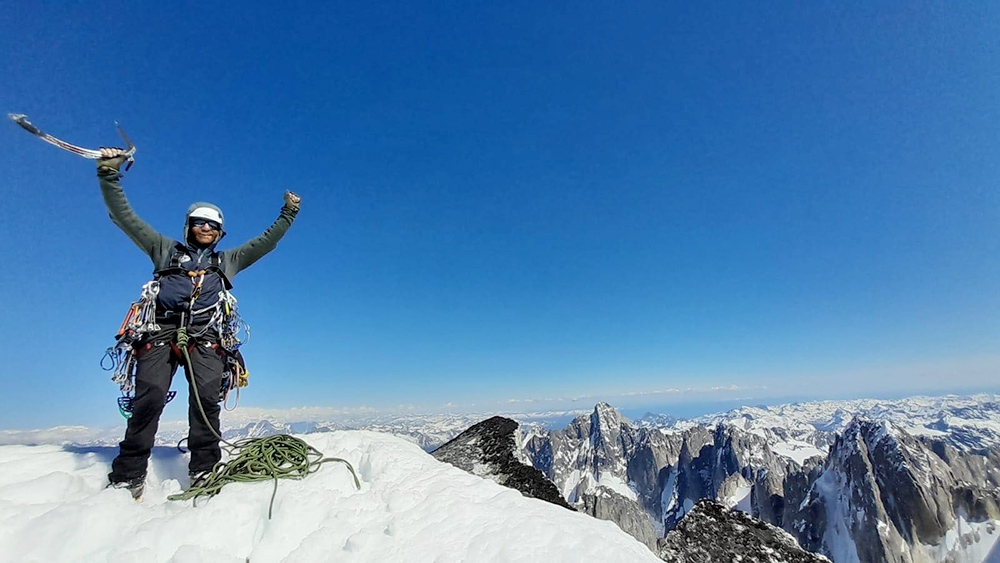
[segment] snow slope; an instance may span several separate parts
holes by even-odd
[[[660,561],[652,552],[612,524],[521,494],[438,461],[408,441],[367,430],[300,435],[324,454],[349,460],[357,470],[363,486],[358,492],[346,468],[330,463],[304,481],[281,480],[270,521],[266,516],[273,487],[268,483],[228,485],[219,496],[198,505],[165,500],[186,482],[187,457],[167,448],[154,450],[146,492],[141,502],[133,502],[126,491],[103,488],[115,448],[77,448],[53,445],[0,447],[0,552],[4,561],[65,561],[172,562],[374,561],[413,562],[512,561],[576,562],[584,559],[605,562]]]

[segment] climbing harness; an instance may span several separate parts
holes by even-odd
[[[185,492],[169,496],[167,500],[195,500],[200,497],[212,497],[219,493],[224,485],[236,482],[273,481],[274,486],[269,506],[268,518],[271,519],[279,479],[302,479],[319,470],[322,464],[329,462],[343,463],[351,474],[356,488],[360,490],[360,482],[352,465],[342,458],[327,457],[301,439],[284,434],[260,438],[248,438],[232,442],[225,440],[210,423],[199,396],[189,351],[189,336],[183,319],[176,335],[176,345],[181,351],[191,382],[190,387],[204,422],[216,438],[226,445],[225,449],[232,459],[218,462],[209,473],[195,483]]]
[[[107,349],[100,366],[107,371],[113,371],[111,380],[120,386],[121,396],[117,400],[119,411],[126,420],[132,416],[132,407],[135,396],[135,375],[137,364],[136,354],[141,348],[139,341],[160,331],[161,327],[156,322],[156,300],[160,287],[157,279],[144,284],[139,301],[132,303],[116,336],[116,344]],[[192,312],[192,316],[212,314],[209,320],[199,332],[191,336],[197,339],[214,328],[219,336],[219,346],[226,360],[220,392],[224,406],[230,412],[239,405],[240,389],[249,384],[249,374],[239,348],[250,339],[250,327],[239,314],[237,299],[227,290],[219,291],[219,298],[214,305]],[[207,270],[189,272],[193,286],[191,305],[199,298]],[[176,395],[176,391],[168,391],[164,404],[169,403]],[[180,360],[180,350],[171,343]],[[230,394],[236,399],[229,405]],[[147,343],[146,348],[153,344]]]

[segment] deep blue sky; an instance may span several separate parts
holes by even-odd
[[[38,126],[71,142],[94,147],[118,143],[112,123],[119,119],[140,149],[125,190],[139,214],[167,235],[179,237],[184,210],[194,200],[212,200],[227,212],[228,246],[255,236],[275,219],[286,188],[303,195],[303,212],[277,250],[234,281],[254,337],[245,349],[252,377],[242,404],[278,408],[312,405],[484,409],[515,399],[603,398],[613,403],[669,388],[695,388],[700,400],[711,400],[713,386],[737,386],[736,396],[856,396],[996,389],[998,377],[1000,242],[1000,7],[991,3],[709,3],[649,2],[546,5],[542,3],[241,3],[238,8],[203,1],[170,8],[149,3],[18,2],[0,11],[0,110],[27,114]],[[117,421],[116,389],[97,363],[150,270],[148,259],[107,219],[91,163],[46,145],[8,123],[0,128],[3,238],[0,429]],[[182,400],[166,416],[184,417]]]

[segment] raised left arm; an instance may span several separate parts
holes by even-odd
[[[230,277],[251,265],[275,248],[278,242],[288,230],[298,213],[301,200],[299,196],[291,192],[285,192],[285,203],[277,219],[260,236],[256,237],[236,248],[225,252],[227,264],[223,266]]]

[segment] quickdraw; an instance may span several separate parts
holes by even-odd
[[[111,380],[120,386],[122,395],[117,402],[121,415],[127,419],[131,417],[134,398],[134,374],[136,365],[135,344],[145,335],[157,332],[160,328],[155,319],[156,299],[160,289],[158,281],[154,280],[144,284],[138,301],[132,303],[116,335],[116,344],[107,349],[101,361],[101,367],[107,371],[113,371]],[[168,393],[165,403],[170,401],[175,394]]]
[[[218,317],[220,341],[220,346],[226,358],[226,366],[222,382],[221,395],[225,410],[234,410],[239,404],[240,389],[249,385],[249,374],[240,347],[250,340],[250,326],[242,318],[239,313],[237,299],[229,291],[222,291],[216,313]],[[235,391],[235,399],[231,408],[229,405],[229,393]]]

